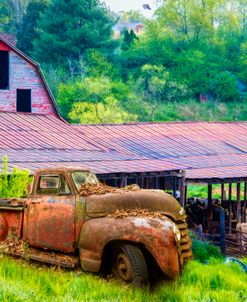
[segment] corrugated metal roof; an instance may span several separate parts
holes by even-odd
[[[247,177],[247,122],[221,123],[198,122],[164,123],[142,123],[122,125],[70,125],[58,118],[53,116],[24,113],[14,113],[0,112],[0,157],[6,154],[9,156],[9,167],[19,166],[33,171],[41,167],[49,167],[66,166],[89,169],[99,174],[120,173],[164,172],[169,171],[185,170],[189,179],[211,178],[224,178]]]
[[[22,168],[26,168],[34,172],[37,168],[49,166],[65,166],[80,167],[90,169],[97,173],[101,174],[119,172],[127,172],[125,173],[136,172],[155,171],[157,166],[152,161],[147,160],[145,165],[146,157],[138,155],[109,150],[102,146],[100,142],[93,141],[85,136],[75,128],[71,126],[62,120],[53,116],[24,113],[20,113],[0,112],[0,158],[6,154],[9,158],[9,168],[16,166]],[[176,170],[177,165],[171,164],[166,166],[165,171]]]
[[[168,123],[143,123],[116,125],[73,125],[72,127],[78,130],[92,142],[99,143],[103,146],[105,150],[113,150],[122,154],[129,154],[139,156],[151,160],[156,167],[156,171],[163,171],[166,167],[174,165],[178,169],[184,169],[188,178],[192,179],[215,178],[247,177],[247,122],[170,122]]]

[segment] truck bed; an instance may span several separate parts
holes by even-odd
[[[0,211],[2,208],[2,210],[6,209],[11,210],[20,210],[24,209],[24,205],[25,205],[27,199],[23,198],[7,198],[5,199],[0,199]]]

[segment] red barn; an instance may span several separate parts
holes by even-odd
[[[0,36],[0,111],[11,112],[19,112],[34,113],[50,115],[59,115],[57,106],[49,88],[37,63],[28,57],[7,40]]]

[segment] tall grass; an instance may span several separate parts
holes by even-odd
[[[231,302],[247,302],[247,275],[235,264],[226,264],[220,259],[215,259],[211,258],[207,265],[203,264],[196,260],[191,261],[185,268],[181,278],[172,282],[164,282],[157,288],[151,292],[135,289],[130,286],[120,284],[116,281],[108,281],[103,279],[98,276],[81,272],[80,270],[71,272],[37,265],[38,264],[29,264],[25,261],[17,260],[0,255],[0,301],[8,302],[31,301],[79,301],[88,302],[95,301],[120,302],[131,301],[156,302],[160,301],[181,302],[208,301]]]

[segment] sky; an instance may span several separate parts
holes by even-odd
[[[108,7],[113,11],[117,11],[116,12],[120,11],[139,10],[140,10],[140,12],[146,16],[152,16],[155,10],[156,6],[156,0],[103,0]],[[143,4],[149,4],[149,5],[152,9],[152,11],[146,10],[143,9]]]

